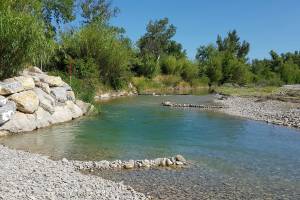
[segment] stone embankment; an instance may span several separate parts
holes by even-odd
[[[93,109],[92,105],[76,99],[71,87],[59,77],[48,75],[36,67],[32,67],[23,71],[19,76],[3,80],[0,84],[0,136],[15,133],[19,133],[29,131],[72,120],[81,116],[89,112]]]
[[[62,162],[75,166],[76,169],[81,170],[102,170],[123,169],[128,169],[147,168],[168,167],[183,167],[187,165],[187,161],[184,157],[180,155],[176,155],[176,156],[168,158],[158,158],[151,160],[146,159],[144,160],[135,160],[123,161],[119,160],[113,161],[105,161],[107,160],[99,161],[68,161],[67,159],[63,159]]]
[[[193,104],[180,104],[168,101],[166,101],[161,104],[164,106],[172,107],[187,108],[191,108],[208,109],[218,109],[225,108],[228,106],[220,105],[209,105]]]
[[[144,195],[134,191],[131,187],[126,186],[122,183],[118,183],[107,180],[97,176],[85,175],[79,172],[74,166],[62,161],[55,161],[51,160],[46,157],[21,151],[13,150],[0,145],[0,199],[7,200],[27,200],[32,199],[39,200],[52,199],[61,200],[65,199],[90,200],[100,199],[107,200],[138,200],[149,199]]]
[[[254,120],[264,121],[269,123],[291,127],[300,128],[300,104],[298,103],[286,102],[275,100],[255,98],[256,97],[235,97],[231,96],[229,97],[216,99],[215,102],[223,104],[226,108],[219,109],[222,112],[232,115],[248,118]]]

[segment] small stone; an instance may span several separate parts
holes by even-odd
[[[62,161],[62,163],[66,164],[67,162],[68,164],[68,160],[65,158],[63,158]]]
[[[181,155],[176,155],[175,157],[176,161],[179,161],[185,163],[186,161],[186,159]]]
[[[125,162],[124,167],[126,169],[133,169],[134,167],[134,162],[135,161],[131,160],[127,162]]]
[[[166,160],[166,158],[162,158],[160,162],[160,166],[165,167],[166,165],[167,158]]]
[[[169,159],[166,160],[166,165],[169,166],[173,165],[173,162]]]

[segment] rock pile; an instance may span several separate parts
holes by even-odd
[[[208,105],[192,104],[181,104],[168,101],[166,101],[161,104],[164,106],[175,107],[188,108],[192,108],[209,109],[219,109],[224,108],[227,106],[221,105]]]
[[[20,76],[7,79],[0,82],[0,136],[12,133],[16,133],[30,131],[34,130],[34,129],[46,127],[52,124],[64,122],[77,118],[89,112],[93,109],[93,105],[75,99],[75,96],[72,88],[59,77],[48,75],[36,67],[32,67],[23,71]]]
[[[69,164],[75,167],[76,169],[81,170],[93,170],[95,169],[100,170],[121,169],[126,169],[145,168],[166,167],[182,167],[186,165],[187,163],[186,159],[181,155],[176,155],[176,156],[168,158],[158,158],[151,160],[135,160],[123,161],[119,160],[113,161],[105,161],[107,160],[99,161],[68,161],[67,159],[63,159],[62,162],[66,164]]]

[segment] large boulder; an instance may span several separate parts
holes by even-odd
[[[21,83],[17,81],[12,81],[10,82],[0,82],[0,95],[4,95],[5,96],[13,94],[19,92],[23,91],[24,89]]]
[[[51,88],[50,90],[49,84],[42,82],[39,81],[35,82],[35,85],[40,88],[45,92],[48,94],[52,93],[51,92]]]
[[[36,121],[37,128],[41,128],[46,127],[52,124],[52,118],[50,113],[46,111],[41,107],[39,107],[35,113]]]
[[[71,111],[64,106],[57,106],[55,107],[55,111],[52,115],[52,119],[51,119],[53,124],[65,122],[72,120],[72,115]]]
[[[33,66],[28,68],[27,67],[26,71],[34,73],[43,74],[45,73],[39,68],[35,66]]]
[[[1,107],[0,108],[0,125],[8,121],[12,118],[16,111],[16,104],[13,102],[12,101],[8,101],[6,104]]]
[[[10,120],[0,127],[0,130],[5,130],[10,132],[13,133],[25,132],[35,130],[37,127],[35,116],[32,114],[26,114],[17,111],[13,116],[11,120]]]
[[[3,97],[5,96],[0,96],[0,107],[5,105],[5,103],[6,105],[8,101],[7,98]]]
[[[75,95],[73,91],[66,91],[66,96],[68,101],[69,100],[75,102],[76,98],[75,100]]]
[[[17,77],[16,77],[4,80],[4,82],[9,83],[17,82],[21,83],[22,86],[24,90],[29,90],[34,88],[35,86],[35,84],[33,78],[29,76],[19,76]]]
[[[67,97],[67,92],[65,88],[63,87],[55,87],[51,88],[51,94],[56,100],[57,101],[63,103],[67,101],[68,100]]]
[[[74,101],[66,101],[66,107],[72,114],[72,118],[74,119],[79,117],[83,115],[83,112],[82,111],[77,105],[72,102]]]
[[[93,106],[89,103],[84,102],[80,100],[76,100],[75,103],[78,107],[82,110],[83,114],[86,114],[91,111],[92,107]]]
[[[34,92],[31,90],[27,91],[22,91],[24,92],[14,94],[9,97],[9,99],[15,102],[18,110],[25,113],[34,113],[37,109],[39,105],[39,99],[35,92]]]
[[[55,110],[54,107],[56,105],[55,100],[54,98],[45,92],[40,88],[34,88],[33,91],[35,92],[39,99],[39,106],[43,108],[45,110],[52,114],[53,114]]]
[[[53,76],[43,75],[45,76],[40,76],[40,79],[41,81],[46,83],[49,84],[50,87],[62,87],[66,84],[65,83],[61,78],[62,77]]]

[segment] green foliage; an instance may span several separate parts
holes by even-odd
[[[249,51],[250,46],[248,42],[244,41],[241,43],[236,31],[228,32],[228,36],[223,39],[219,35],[216,42],[217,46],[211,44],[207,46],[199,46],[196,57],[199,63],[200,69],[200,74],[205,75],[210,79],[210,84],[236,83],[242,85],[244,85],[252,81],[253,77],[249,65],[246,63],[247,59],[247,55]]]
[[[157,75],[160,71],[159,66],[157,62],[152,56],[146,55],[141,58],[138,58],[138,60],[134,65],[133,71],[139,76],[143,76],[145,77],[152,78]]]
[[[66,55],[67,62],[75,61],[77,73],[83,76],[97,76],[102,79],[105,83],[110,85],[115,88],[121,88],[128,80],[130,78],[129,73],[130,60],[133,55],[132,54],[131,48],[126,40],[120,39],[120,35],[114,29],[102,24],[91,23],[78,30],[64,34],[62,38],[62,46]]]
[[[183,79],[184,80],[190,82],[194,79],[196,79],[199,75],[199,69],[197,65],[196,65],[192,62],[184,58],[184,59],[179,60],[180,66],[181,64],[181,74],[180,74]]]
[[[285,83],[290,84],[299,83],[300,81],[300,71],[299,66],[292,61],[293,60],[288,60],[281,65],[279,69],[281,76],[282,79]]]
[[[49,60],[54,48],[54,41],[46,37],[44,30],[45,30],[45,26],[44,22],[40,19],[38,15],[33,15],[31,7],[30,6],[27,10],[25,5],[22,9],[22,7],[18,7],[15,1],[5,1],[0,8],[0,39],[1,43],[0,50],[0,77],[3,78],[14,75],[20,70],[28,63],[33,63],[41,65]],[[38,4],[36,4],[36,8],[40,8]]]
[[[112,8],[111,1],[101,0],[83,0],[80,5],[82,10],[82,16],[85,20],[85,23],[92,23],[97,22],[104,23],[104,24],[108,22],[111,17],[115,17],[119,12],[120,10],[117,8],[116,7]]]
[[[177,59],[180,58],[186,57],[186,52],[182,49],[182,45],[171,39],[176,33],[176,28],[173,24],[169,24],[169,22],[168,18],[164,18],[159,20],[149,22],[146,29],[147,31],[144,36],[141,37],[137,43],[137,45],[139,48],[141,56],[149,56],[149,55],[153,57],[158,61],[162,56],[167,55],[175,56]]]
[[[178,69],[178,62],[175,56],[165,56],[161,61],[160,66],[161,64],[161,69],[162,73],[167,74],[178,74],[181,72]]]

